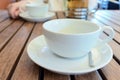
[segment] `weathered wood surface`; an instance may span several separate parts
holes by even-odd
[[[36,37],[42,35],[42,28],[43,22],[37,23],[28,22],[21,19],[14,20],[9,18],[9,16],[7,12],[2,10],[0,10],[0,80],[119,80],[120,78],[119,74],[120,74],[120,32],[120,11],[98,11],[93,15],[89,16],[88,20],[98,24],[98,25],[103,26],[107,25],[112,27],[115,31],[115,35],[114,39],[110,42],[108,43],[111,47],[113,51],[114,56],[112,60],[109,64],[102,68],[93,72],[81,75],[64,75],[49,71],[37,65],[28,57],[26,49],[30,41]],[[55,16],[51,19],[54,19],[65,18],[64,12],[57,12]],[[107,31],[104,32],[103,36],[107,36],[105,33],[107,33]]]

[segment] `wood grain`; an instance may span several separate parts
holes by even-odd
[[[120,25],[119,21],[120,19],[116,17],[120,17],[118,15],[120,14],[114,13],[116,15],[114,16],[108,12],[109,13],[101,11],[99,13],[99,11],[95,14],[98,15],[106,19],[107,20],[112,22],[118,25]]]
[[[37,65],[28,57],[27,52],[27,46],[30,42],[30,41],[38,36],[42,35],[42,26],[44,22],[34,23],[30,22],[26,22],[22,20],[18,19],[14,21],[14,20],[9,19],[9,16],[7,12],[5,11],[0,10],[0,80],[119,80],[120,78],[119,73],[120,75],[120,46],[120,22],[119,24],[120,18],[120,11],[96,11],[98,12],[93,15],[92,14],[89,18],[89,20],[101,26],[110,25],[115,31],[115,35],[114,39],[110,42],[108,43],[111,47],[113,51],[114,57],[110,62],[110,63],[105,66],[102,68],[93,72],[81,75],[64,75],[53,72],[40,67],[41,66]],[[61,19],[65,18],[65,14],[63,12],[59,12],[51,19]],[[106,34],[103,34],[102,37],[107,36]],[[110,31],[104,31],[107,33]]]
[[[10,17],[8,14],[8,11],[4,10],[0,10],[0,22],[1,22]]]
[[[1,50],[7,43],[16,33],[23,23],[23,21],[19,20],[18,21],[16,20],[13,24],[9,25],[4,31],[0,33],[0,39],[1,37],[0,42],[0,52]],[[7,25],[6,24],[6,26],[7,26]]]
[[[0,78],[3,80],[9,79],[11,77],[13,70],[14,72],[14,67],[15,67],[17,63],[16,60],[19,59],[20,53],[21,55],[21,50],[23,49],[29,35],[33,27],[33,23],[25,23],[27,24],[23,25],[15,35],[9,42],[5,48],[1,51],[0,56]]]
[[[33,31],[32,31],[29,39],[27,43],[27,45],[25,45],[25,49],[23,50],[22,55],[18,63],[18,66],[16,68],[15,72],[14,72],[12,77],[11,80],[38,80],[40,78],[40,74],[44,75],[42,74],[45,74],[41,72],[42,70],[41,69],[43,68],[41,68],[32,61],[31,60],[28,56],[27,53],[27,49],[26,51],[27,47],[27,46],[31,40],[41,35],[42,33],[42,27],[43,23],[39,22],[41,23],[35,23],[37,24],[32,27],[34,27]],[[55,19],[56,17],[55,16],[51,19]],[[28,27],[30,27],[29,25]],[[24,76],[25,75],[27,76]]]
[[[119,44],[114,41],[112,41],[109,43],[113,50],[114,55],[120,60],[120,56],[119,49],[120,49]],[[92,22],[96,23],[101,26],[105,26],[105,24],[101,23],[99,20],[95,19],[91,19]],[[120,34],[117,32],[115,32],[115,34],[114,39],[119,42],[120,42]]]
[[[103,74],[106,78],[108,80],[119,80],[120,78],[119,73],[120,75],[120,64],[119,66],[117,62],[116,64],[116,62],[113,58],[112,60],[108,65],[101,69]]]
[[[102,79],[98,72],[96,71],[93,72],[81,75],[78,75],[74,78],[77,78],[74,80],[102,80]]]
[[[70,76],[68,75],[62,75],[57,73],[51,72],[47,70],[45,70],[44,73],[44,80],[70,80]]]
[[[101,69],[101,71],[102,75],[100,76],[105,76],[102,78],[109,80],[118,80],[120,77],[117,75],[120,74],[120,67],[118,63],[120,62],[117,62],[113,59],[112,60],[106,67],[105,67]],[[109,44],[111,47],[113,51],[114,55],[115,57],[116,55],[116,58],[120,61],[120,57],[118,56],[120,56],[119,52],[120,46],[119,48],[120,45],[113,40],[110,42],[109,43]],[[91,20],[91,21],[96,23],[102,26],[104,26],[106,25],[102,23],[98,20],[96,20],[99,18],[94,17],[97,19],[92,19]],[[119,39],[118,38],[120,34],[116,32],[115,36],[115,40],[119,41]],[[102,35],[102,37],[106,37],[108,35],[103,34],[105,35]],[[115,75],[115,73],[116,73],[116,74]]]
[[[42,24],[40,23],[35,26],[34,27],[34,28],[31,35],[29,40],[25,48],[19,61],[18,66],[17,66],[15,71],[13,75],[11,80],[38,80],[39,76],[39,68],[40,70],[39,66],[38,66],[32,61],[30,59],[27,54],[27,50],[26,49],[29,42],[34,38],[40,35],[41,33],[41,28]],[[25,75],[27,76],[24,76]]]
[[[4,30],[15,21],[11,19],[6,19],[5,21],[1,22],[0,27],[0,33]]]
[[[94,17],[99,21],[104,24],[112,27],[117,31],[120,32],[120,28],[119,25],[118,25],[111,21],[106,19],[105,18],[100,16],[101,15],[95,15]]]

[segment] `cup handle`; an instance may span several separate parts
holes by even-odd
[[[102,31],[103,31],[107,29],[111,31],[108,33],[108,37],[106,37],[103,41],[103,43],[107,43],[113,39],[115,34],[115,33],[112,27],[108,26],[104,26],[102,27]]]
[[[113,39],[115,34],[114,29],[113,31],[112,27],[108,26],[103,26],[102,28],[102,32],[106,31],[104,30],[109,30],[108,36],[104,39],[101,39],[96,46],[99,46],[103,44],[107,43]]]
[[[107,33],[108,36],[103,39],[101,39],[98,41],[96,46],[94,46],[98,48],[98,50],[99,50],[103,52],[103,53],[107,51],[103,46],[103,44],[105,44],[112,40],[114,37],[115,33],[113,29],[109,26],[104,26],[102,27],[102,31],[103,33],[106,29],[109,30],[109,33]],[[101,32],[101,34],[102,34],[102,33]]]

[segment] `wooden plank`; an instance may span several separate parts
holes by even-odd
[[[101,72],[105,78],[105,80],[119,80],[120,78],[119,73],[120,75],[120,65],[116,63],[116,62],[113,58],[112,60],[108,65],[101,69]]]
[[[120,53],[119,55],[120,46],[119,48],[120,44],[117,43],[113,40],[108,43],[111,47],[113,51],[114,55],[114,58],[119,65],[120,63]],[[105,35],[102,35],[103,38],[107,36],[108,35],[103,34]]]
[[[9,16],[7,10],[2,11],[4,10],[0,11],[0,22],[4,21],[5,19],[9,18]]]
[[[105,14],[106,16],[109,15],[107,16],[112,16],[116,19],[120,20],[119,16],[120,18],[120,16],[118,12],[116,12],[120,10],[108,10],[106,11],[101,11],[107,13]],[[108,15],[106,15],[106,14],[107,14]]]
[[[102,18],[101,16],[97,15],[93,16],[99,21],[104,24],[110,26],[116,30],[116,31],[120,32],[120,25],[116,24],[111,21],[106,19],[107,18]]]
[[[106,19],[116,24],[120,25],[119,20],[117,20],[113,18],[111,18],[112,16],[111,17],[109,16],[104,15],[102,12],[98,12],[94,15],[98,15],[101,16],[101,17]],[[108,14],[109,14],[109,13],[108,12]]]
[[[12,24],[14,20],[10,19],[6,19],[6,20],[0,23],[0,33],[5,29],[11,24]]]
[[[112,61],[106,66],[100,70],[101,74],[103,78],[103,79],[108,80],[118,80],[120,78],[118,74],[120,74],[120,67],[118,63],[119,62],[116,62],[113,58]],[[112,47],[114,55],[120,60],[120,56],[119,58],[120,55],[119,52],[120,48],[119,50],[120,46],[119,48],[120,45],[114,41],[110,41],[112,42],[109,42],[109,45]],[[95,19],[92,19],[90,20],[100,25],[104,26],[105,25],[99,22],[99,21]],[[105,34],[102,36],[107,36]],[[118,34],[117,36],[119,36]]]
[[[75,80],[102,80],[102,78],[101,77],[97,71],[95,71],[93,72],[81,75],[79,75],[75,76]]]
[[[111,21],[112,23],[118,24],[120,26],[119,21],[120,21],[120,18],[119,19],[120,15],[114,12],[114,13],[109,13],[113,11],[109,11],[109,12],[107,11],[107,12],[103,11],[101,13],[98,14],[100,16],[101,15],[101,17],[103,17],[109,21]],[[102,14],[102,15],[101,15]]]
[[[119,51],[120,49],[119,44],[114,41],[112,41],[108,44],[112,47],[113,51],[113,52],[116,57],[116,59],[117,57],[119,61],[120,59],[120,55]],[[105,25],[100,22],[99,21],[95,19],[91,19],[91,21],[98,24],[98,25],[105,26]],[[114,39],[118,41],[120,41],[120,34],[116,32],[115,35]],[[117,48],[117,52],[116,50]],[[116,43],[116,44],[115,45],[115,43]]]
[[[119,65],[120,63],[120,53],[119,55],[120,46],[119,48],[120,45],[113,40],[108,43],[111,47],[113,51],[114,55],[114,58]],[[107,36],[108,35],[104,34],[103,33],[102,38],[107,37]]]
[[[1,37],[0,42],[0,52],[1,50],[4,46],[5,45],[6,45],[9,40],[13,37],[16,32],[21,26],[23,23],[23,21],[19,20],[18,21],[16,20],[15,22],[8,27],[2,32],[0,34],[0,39]]]
[[[120,18],[120,15],[116,12],[114,11],[116,10],[104,10],[106,11],[102,10],[103,11],[99,11],[95,14],[104,14],[100,16],[107,16],[111,18],[112,19],[116,20],[120,20],[119,16]]]
[[[114,11],[117,12],[119,15],[120,13],[120,11],[118,10]]]
[[[119,67],[120,59],[119,61],[119,62],[118,62],[113,59],[112,60],[108,65],[107,65],[100,70],[101,76],[103,76],[103,79],[108,80],[118,80],[120,77],[120,76],[117,75],[120,74],[120,65]],[[119,53],[120,47],[119,48],[120,44],[119,46],[116,42],[112,41],[108,43],[110,44],[109,45],[112,47],[114,55],[115,53]],[[105,34],[102,36],[107,36]],[[120,57],[120,54],[118,54],[119,55]],[[116,57],[118,57],[117,55]]]
[[[15,71],[12,76],[11,80],[37,80],[41,77],[40,74],[44,75],[43,74],[45,73],[42,73],[42,70],[39,66],[35,65],[33,61],[30,61],[32,60],[28,57],[26,47],[27,49],[27,46],[31,40],[38,36],[40,36],[42,33],[42,24],[44,23],[39,22],[41,23],[38,23],[35,25],[29,40],[28,39],[27,45],[26,45],[21,57]],[[55,16],[51,19],[55,19],[56,17]]]
[[[110,42],[109,43],[109,44],[111,47],[113,51],[115,57],[118,61],[119,65],[120,63],[120,50],[119,52],[120,48],[120,45],[115,42],[116,41],[112,41]]]
[[[27,23],[20,28],[20,29],[15,35],[9,42],[5,47],[0,53],[0,78],[3,80],[10,79],[12,74],[13,73],[16,66],[18,62],[16,61],[18,61],[20,56],[21,56],[21,50],[23,49],[28,37],[29,36],[34,24],[32,23]]]
[[[27,46],[26,46],[23,52],[23,54],[20,59],[15,71],[13,75],[11,80],[38,80],[39,76],[39,66],[35,65],[34,62],[31,61],[27,54],[27,49],[26,51]],[[28,42],[28,43],[34,38],[40,35],[41,33],[41,29],[42,23],[39,23],[35,26],[33,27],[35,27],[33,31],[32,32],[31,36]]]
[[[114,28],[116,32],[115,31],[115,35],[114,39],[118,41],[119,45],[120,43],[120,26],[111,22],[108,21],[104,19],[99,17],[100,16],[93,16],[98,20],[92,19],[92,21],[97,23],[101,25],[101,26],[105,26],[106,25],[110,26]]]
[[[8,11],[6,10],[0,10],[0,16],[5,15],[3,14],[8,14]]]
[[[52,72],[48,71],[49,70],[44,70],[44,75],[45,73],[44,80],[70,80],[70,76],[68,75],[64,75]]]

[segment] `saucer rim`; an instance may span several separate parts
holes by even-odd
[[[40,17],[34,17],[27,15],[24,14],[28,14],[26,10],[25,12],[23,12],[19,13],[19,16],[24,19],[28,21],[35,22],[41,22],[51,19],[54,15],[55,17],[55,13],[54,12],[50,12],[50,10],[46,15],[48,16]]]
[[[38,62],[33,59],[35,58],[32,58],[28,50],[29,47],[32,42],[33,44],[34,40],[35,40],[39,38],[45,37],[43,36],[45,35],[41,35],[37,37],[32,40],[31,41],[27,46],[27,52],[30,59],[39,66],[41,66],[41,67],[54,72],[66,75],[70,75],[81,74],[89,73],[90,72],[95,71],[105,66],[112,60],[113,56],[113,52],[111,48],[107,43],[103,45],[106,45],[104,46],[108,47],[109,51],[110,51],[109,56],[110,56],[108,60],[107,58],[107,61],[100,65],[98,65],[94,67],[89,67],[91,68],[86,70],[86,69],[79,71],[81,70],[77,71],[72,72],[74,71],[66,71],[68,72],[64,71],[66,72],[62,71],[58,70],[59,69],[54,69],[54,70],[49,68],[49,67],[42,65],[38,63],[36,63]]]

